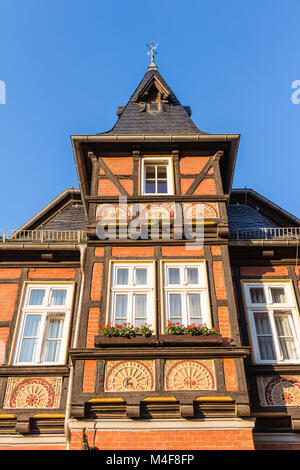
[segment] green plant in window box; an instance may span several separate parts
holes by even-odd
[[[113,337],[134,337],[138,336],[151,337],[154,332],[150,325],[146,323],[138,327],[134,326],[129,323],[117,324],[108,323],[107,326],[99,325],[100,335],[104,336]]]
[[[196,323],[186,326],[179,324],[181,323],[168,321],[166,328],[165,334],[172,335],[193,335],[191,336],[205,335],[218,334],[218,330],[217,327],[210,328],[205,324],[200,324],[196,325]]]

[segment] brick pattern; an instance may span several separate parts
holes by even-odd
[[[191,178],[187,178],[183,179],[182,177],[181,182],[181,193],[184,195],[188,189],[194,181],[195,180]]]
[[[211,157],[184,157],[180,159],[180,173],[183,174],[198,174],[203,168],[209,159]]]
[[[234,359],[224,359],[224,370],[225,378],[226,390],[231,391],[237,391],[238,389],[238,385]]]
[[[162,256],[203,256],[204,252],[202,247],[196,249],[192,251],[185,246],[163,246],[162,249]]]
[[[208,178],[203,180],[194,192],[193,194],[198,195],[207,195],[216,194],[216,187],[214,179],[210,178]]]
[[[217,299],[222,299],[222,300],[227,298],[226,294],[224,277],[223,268],[223,262],[221,261],[213,261],[213,268],[215,287]]]
[[[219,330],[224,339],[227,338],[231,338],[231,331],[229,313],[228,308],[225,306],[221,306],[217,308],[219,309],[218,310]]]
[[[0,279],[16,279],[20,277],[21,275],[22,269],[8,268],[4,268],[6,269],[0,269]]]
[[[99,330],[98,331],[99,319],[99,309],[97,308],[91,308],[89,312],[88,327],[86,342],[86,348],[94,348],[94,336],[98,334]]]
[[[95,379],[96,365],[96,361],[94,360],[86,360],[84,366],[83,387],[83,392],[92,393],[94,392],[95,386]]]
[[[59,268],[33,268],[29,269],[28,278],[33,279],[73,279],[75,274],[75,272],[73,268],[61,268],[57,267]]]
[[[141,247],[134,246],[136,247],[129,247],[126,246],[122,247],[113,247],[112,250],[112,257],[147,257],[154,256],[154,248],[152,247],[145,247],[139,246]]]
[[[119,431],[100,431],[96,433],[95,440],[95,446],[100,450],[254,450],[253,438],[251,430],[235,430],[217,431],[201,430],[193,431]],[[81,450],[82,432],[77,431],[72,433],[71,444],[71,450]],[[93,444],[93,431],[86,431],[86,435],[90,446]]]
[[[92,301],[96,300],[100,300],[102,283],[103,267],[103,263],[94,263],[92,279],[91,294],[91,299]]]
[[[114,185],[111,180],[107,179],[101,179],[99,180],[98,191],[98,195],[103,196],[115,196],[120,194],[120,192],[118,190]]]
[[[211,252],[212,256],[221,256],[221,247],[217,245],[212,245],[211,248]]]
[[[96,247],[95,250],[95,257],[103,257],[104,255],[104,248],[102,247]]]
[[[12,317],[16,299],[18,288],[18,284],[0,284],[0,321],[10,321]]]
[[[286,276],[288,275],[286,266],[259,266],[261,267],[255,266],[242,266],[240,269],[240,273],[242,277],[255,277],[260,276],[258,277],[271,276]]]
[[[103,161],[106,165],[112,172],[113,173],[117,175],[131,175],[133,172],[133,161],[132,157],[106,157],[102,159],[104,160]]]

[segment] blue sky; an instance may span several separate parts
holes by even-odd
[[[208,0],[113,1],[93,0],[0,0],[0,80],[6,83],[6,104],[0,104],[0,133],[1,183],[0,228],[14,229],[19,227],[66,188],[78,186],[70,138],[70,134],[91,134],[111,130],[116,120],[116,110],[119,105],[125,105],[145,73],[149,61],[145,44],[153,40],[159,43],[157,61],[160,72],[183,104],[192,106],[192,119],[201,130],[211,133],[241,133],[241,139],[233,187],[250,187],[291,213],[300,217],[298,205],[300,106],[292,103],[292,82],[300,79],[300,39],[299,30],[300,0]]]

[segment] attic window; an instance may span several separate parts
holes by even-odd
[[[158,102],[151,102],[153,103],[149,103],[148,106],[149,111],[159,111],[160,107],[160,103]]]
[[[172,169],[172,161],[170,157],[148,157],[142,159],[141,174],[141,194],[147,195],[164,194],[173,194],[174,192],[173,186]]]

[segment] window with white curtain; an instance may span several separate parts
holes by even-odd
[[[290,283],[268,282],[244,282],[245,299],[251,331],[255,359],[257,363],[287,363],[300,362],[299,345],[299,339],[298,335],[299,325],[298,315]]]
[[[73,288],[73,284],[43,284],[39,285],[35,284],[28,284],[26,288],[22,309],[21,310],[14,355],[13,363],[16,365],[40,365],[63,364],[65,361],[66,349],[66,343],[70,319]]]
[[[129,323],[137,327],[139,327],[147,323],[154,326],[154,294],[153,263],[112,263],[111,280],[110,312],[109,321],[113,324],[118,324]]]
[[[199,324],[207,324],[208,327],[211,327],[211,323],[206,272],[205,263],[187,263],[165,262],[163,271],[164,279],[164,299],[165,323],[169,321],[187,326],[194,323]]]

